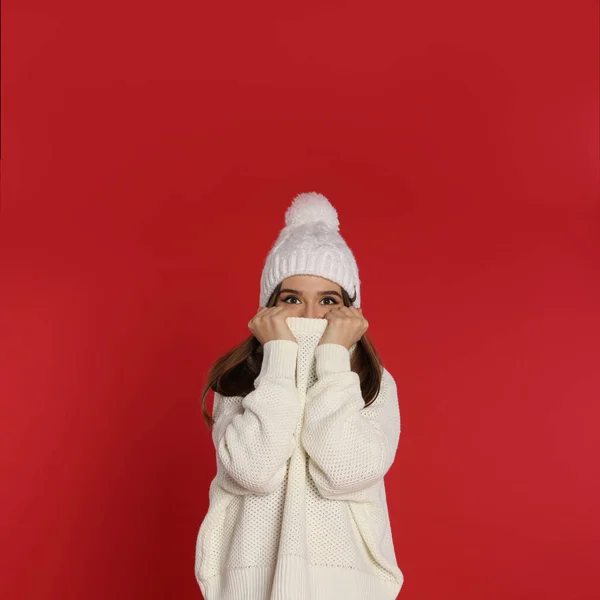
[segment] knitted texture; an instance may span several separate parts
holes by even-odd
[[[356,294],[353,306],[360,307],[361,303],[359,271],[354,255],[339,231],[340,226],[337,211],[326,197],[316,192],[298,194],[286,211],[284,227],[267,255],[260,282],[260,306],[266,306],[270,296],[278,284],[288,277],[302,274],[319,276],[339,284],[351,297]]]
[[[205,600],[395,600],[405,580],[396,560],[387,507],[384,477],[395,459],[400,435],[400,414],[395,380],[384,367],[380,394],[368,408],[364,406],[358,374],[350,370],[350,360],[357,344],[348,349],[336,343],[317,345],[328,323],[326,319],[288,317],[286,321],[298,342],[282,339],[264,343],[262,368],[254,383],[254,391],[243,397],[224,397],[215,392],[213,415],[215,420],[212,435],[215,447],[217,472],[209,488],[209,509],[198,531],[194,572]]]

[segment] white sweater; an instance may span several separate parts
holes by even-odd
[[[330,343],[317,345],[329,321],[322,319],[287,317],[288,325],[298,341],[274,340],[264,343],[262,368],[254,383],[255,389],[244,397],[224,397],[215,392],[213,411],[215,421],[212,436],[216,451],[217,473],[209,488],[209,509],[199,529],[196,546],[195,575],[205,600],[395,600],[405,579],[396,562],[383,478],[394,461],[400,434],[400,416],[396,385],[390,373],[384,369],[380,392],[373,404],[365,409],[358,374],[350,370],[350,358],[357,344],[347,350],[343,345]]]

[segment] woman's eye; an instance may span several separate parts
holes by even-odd
[[[288,300],[293,299],[299,299],[295,296],[289,296],[283,299],[282,298],[282,302],[290,304],[292,304],[292,302],[288,302]],[[331,303],[327,303],[330,305],[334,305],[338,303],[332,298],[330,297],[326,297],[322,299],[325,300],[331,300]]]

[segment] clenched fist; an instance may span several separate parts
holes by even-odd
[[[268,341],[279,339],[285,339],[297,342],[296,338],[292,333],[285,321],[286,317],[292,316],[293,310],[290,306],[278,306],[274,307],[261,307],[253,318],[249,321],[248,326],[253,335],[264,345]]]

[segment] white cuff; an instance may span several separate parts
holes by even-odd
[[[273,378],[287,378],[295,380],[296,374],[297,357],[299,348],[298,343],[291,340],[280,339],[271,340],[263,344],[263,357],[261,369],[259,377],[267,376]]]
[[[320,379],[328,373],[341,372],[347,372],[351,371],[351,363],[349,350],[343,345],[335,343],[325,343],[317,346],[315,352],[317,377]]]

